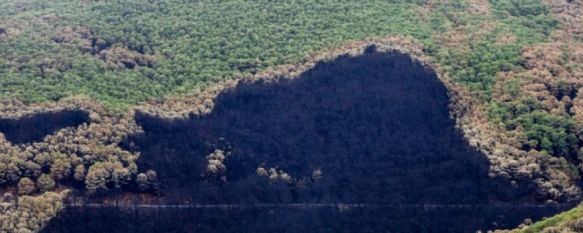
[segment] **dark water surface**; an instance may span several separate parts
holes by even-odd
[[[369,204],[376,207],[343,209],[335,208],[292,208],[288,207],[211,209],[150,209],[126,212],[113,208],[72,208],[50,223],[45,232],[196,232],[470,232],[497,227],[515,227],[525,218],[539,218],[558,212],[557,207],[537,208],[528,205],[537,204],[532,183],[522,182],[515,188],[506,180],[493,179],[488,176],[489,162],[484,155],[470,147],[449,116],[447,89],[432,70],[414,61],[407,55],[394,52],[382,53],[369,49],[369,53],[357,57],[343,56],[333,61],[320,63],[294,80],[283,79],[272,83],[258,82],[244,83],[216,97],[214,110],[206,115],[171,121],[137,113],[136,119],[146,132],[131,137],[122,143],[122,147],[143,153],[139,161],[140,168],[151,168],[157,171],[161,182],[160,190],[168,203],[238,204],[333,203]],[[225,169],[213,174],[207,171],[207,155],[218,149],[226,152]],[[269,178],[256,173],[259,167],[276,169],[278,175],[285,173],[293,178],[286,180]],[[418,204],[436,204],[439,208],[419,208]],[[475,207],[456,208],[461,204],[471,204]],[[500,203],[523,207],[501,207]]]

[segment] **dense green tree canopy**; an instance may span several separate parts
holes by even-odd
[[[423,12],[426,1],[385,1],[375,0],[351,1],[311,0],[289,1],[178,1],[68,1],[38,0],[33,1],[12,1],[0,3],[0,26],[4,31],[0,36],[0,95],[19,96],[36,101],[53,100],[72,95],[88,95],[98,99],[113,107],[123,107],[149,99],[186,93],[194,88],[241,74],[253,73],[281,64],[301,62],[305,56],[316,51],[337,46],[348,41],[378,36],[395,35],[411,36],[421,41],[440,62],[451,69],[456,78],[476,90],[487,91],[495,78],[497,72],[510,69],[520,62],[519,49],[525,44],[544,41],[557,22],[546,16],[546,9],[537,1],[492,1],[494,14],[472,14],[468,11],[469,3],[465,1],[454,1],[450,3],[433,3],[431,11]],[[444,46],[443,37],[453,37],[447,33],[464,27],[465,37],[475,37],[455,46]],[[518,39],[509,44],[501,45],[494,43],[498,34],[513,33]],[[491,30],[482,30],[483,25],[496,24]],[[466,43],[472,51],[462,50]]]

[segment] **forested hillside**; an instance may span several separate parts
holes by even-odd
[[[569,103],[549,114],[548,100],[533,99],[518,89],[518,80],[505,81],[495,88],[501,73],[523,69],[527,61],[521,54],[522,49],[529,44],[549,41],[559,22],[539,0],[479,1],[378,1],[372,0],[353,2],[323,1],[226,1],[219,3],[212,1],[89,1],[45,1],[7,1],[0,4],[0,74],[0,95],[19,97],[32,101],[56,100],[73,95],[88,95],[113,108],[124,108],[143,101],[184,94],[216,82],[290,63],[301,63],[307,54],[341,45],[349,41],[387,35],[410,36],[425,46],[427,54],[435,58],[448,72],[453,79],[465,85],[491,106],[490,113],[494,122],[501,122],[510,130],[521,127],[528,138],[525,146],[547,151],[551,154],[564,156],[577,154],[578,128],[570,118]],[[576,88],[567,80],[559,77],[545,87],[559,103],[565,95],[572,99],[576,96]],[[495,96],[501,92],[505,97],[511,95],[512,102]],[[558,122],[558,127],[548,128],[551,122]],[[562,55],[561,59],[570,60],[569,55]]]
[[[139,154],[117,145],[129,137],[142,132],[135,119],[136,113],[153,114],[168,118],[186,118],[209,113],[219,92],[240,80],[286,76],[295,77],[322,60],[328,60],[377,42],[397,50],[416,53],[413,57],[431,65],[448,88],[451,104],[451,115],[471,146],[485,153],[490,162],[489,176],[509,180],[509,186],[520,187],[526,183],[534,183],[537,201],[553,203],[581,199],[580,183],[583,172],[583,94],[579,92],[583,86],[583,2],[567,0],[369,0],[347,1],[325,0],[228,0],[224,1],[196,0],[77,1],[73,0],[0,0],[0,159],[0,193],[36,194],[55,189],[87,189],[89,194],[106,193],[112,190],[152,191],[157,174],[148,167],[137,167]],[[40,129],[33,134],[21,133],[35,129],[26,125],[39,125]]]
[[[377,36],[392,35],[412,36],[427,47],[427,52],[451,69],[457,79],[475,90],[483,91],[488,94],[498,72],[516,68],[521,61],[520,50],[524,45],[547,40],[558,21],[547,16],[548,10],[538,1],[495,1],[477,6],[472,2],[458,1],[446,2],[365,0],[355,2],[335,1],[192,1],[64,1],[41,0],[37,1],[6,1],[0,4],[0,70],[2,74],[0,94],[8,96],[19,96],[33,101],[54,100],[73,95],[89,95],[113,107],[123,107],[149,99],[184,93],[218,80],[229,79],[241,74],[254,73],[277,65],[301,62],[306,55],[351,41]]]

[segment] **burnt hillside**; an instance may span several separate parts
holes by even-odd
[[[488,176],[488,162],[485,156],[471,149],[448,115],[448,98],[446,88],[433,71],[401,53],[377,53],[370,47],[368,53],[357,57],[343,56],[333,61],[322,62],[296,79],[281,79],[273,84],[260,81],[239,84],[235,89],[220,94],[216,99],[213,111],[207,115],[172,121],[137,113],[136,119],[146,132],[125,141],[123,146],[141,152],[140,167],[155,169],[162,183],[161,189],[170,200],[189,200],[205,203],[277,203],[300,202],[387,203],[485,203],[494,198],[501,200],[518,197],[530,192],[530,187],[512,188],[508,183],[491,180]]]
[[[11,141],[13,143],[30,143],[42,141],[45,136],[53,133],[63,128],[70,127],[76,127],[83,123],[89,122],[89,113],[79,110],[65,110],[67,111],[41,113],[16,119],[0,119],[0,132],[4,134],[7,140]]]

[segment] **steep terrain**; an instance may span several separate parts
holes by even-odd
[[[142,153],[138,165],[156,170],[161,181],[168,185],[162,189],[179,199],[182,195],[196,203],[264,202],[401,203],[481,203],[497,192],[514,198],[522,193],[534,193],[533,184],[525,184],[520,188],[513,188],[506,183],[508,190],[488,180],[488,159],[470,147],[449,117],[447,90],[433,72],[405,55],[397,53],[374,53],[374,47],[368,47],[371,52],[356,57],[342,56],[328,62],[322,62],[293,79],[277,78],[272,82],[259,81],[239,83],[234,89],[225,91],[216,97],[212,111],[205,115],[173,120],[160,119],[136,113],[136,122],[144,129],[144,133],[133,136],[123,143]],[[271,191],[268,184],[270,180],[281,185]]]
[[[285,225],[299,224],[293,232],[376,232],[384,230],[403,232],[469,232],[517,225],[525,218],[537,219],[562,209],[554,205],[540,205],[547,197],[538,195],[536,182],[532,180],[511,180],[500,177],[489,177],[489,157],[470,146],[449,115],[447,88],[434,71],[408,56],[394,51],[376,52],[376,47],[370,46],[357,56],[343,55],[328,61],[321,61],[294,78],[282,76],[256,80],[243,80],[233,87],[220,92],[214,99],[212,110],[205,114],[173,119],[152,116],[138,111],[134,117],[143,132],[131,136],[120,144],[124,148],[140,152],[139,167],[156,170],[157,183],[147,189],[163,195],[155,200],[135,197],[128,203],[123,197],[115,202],[125,208],[132,208],[135,214],[125,213],[107,205],[102,210],[77,205],[46,228],[45,232],[75,232],[92,225],[89,231],[99,232],[106,226],[112,232],[136,231],[145,232],[182,232],[192,230],[209,231],[210,222],[221,221],[223,226],[212,230],[217,232],[248,231],[272,232],[279,230],[269,221],[278,221]],[[199,224],[176,224],[170,215],[181,219],[204,218]],[[135,223],[140,221],[157,224],[144,228]],[[297,220],[306,220],[306,215],[312,219],[300,225]]]
[[[583,8],[580,1],[558,0],[377,1],[369,0],[350,2],[304,0],[284,3],[277,1],[143,1],[0,1],[0,133],[0,191],[17,195],[38,195],[47,191],[74,188],[80,194],[106,197],[112,193],[135,192],[158,193],[159,178],[168,178],[148,162],[156,148],[131,148],[128,140],[135,140],[134,145],[141,143],[138,135],[147,135],[153,131],[142,119],[184,122],[211,119],[215,107],[221,107],[225,96],[243,82],[262,80],[266,82],[297,78],[320,63],[333,60],[344,54],[359,55],[370,45],[376,45],[383,51],[395,49],[408,54],[432,67],[447,89],[450,112],[461,135],[487,162],[487,172],[477,176],[505,181],[496,190],[515,189],[530,193],[541,203],[559,203],[582,198],[579,187],[582,164],[583,125],[581,121],[581,41]],[[230,156],[226,146],[217,142],[212,145],[204,145],[191,156],[208,159],[206,164],[193,163],[201,169],[222,171],[221,162]],[[223,131],[238,135],[233,141],[244,140],[244,129],[258,129],[254,127],[211,129],[203,138],[215,137]],[[312,167],[290,163],[303,178]],[[296,177],[282,169],[276,169],[276,177]],[[290,151],[291,145],[274,139],[277,145]],[[266,164],[263,169],[270,175],[272,165]],[[262,154],[248,145],[250,154]],[[167,156],[175,156],[166,145]],[[190,142],[184,142],[184,148],[192,148]],[[235,121],[226,115],[223,121]],[[222,182],[222,176],[217,176],[215,181]],[[188,136],[193,133],[176,130]],[[208,120],[213,125],[221,123]]]

